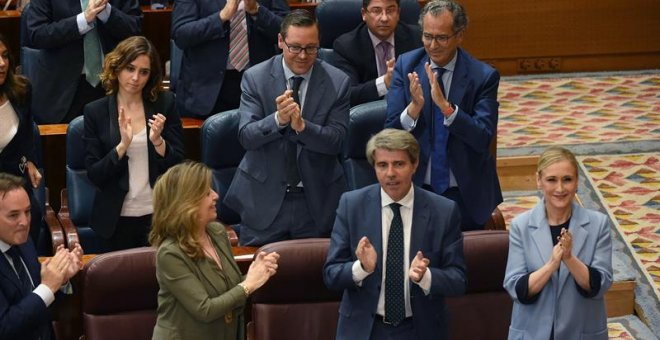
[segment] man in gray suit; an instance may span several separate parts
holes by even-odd
[[[349,78],[340,70],[316,58],[319,45],[319,34],[317,22],[307,11],[292,11],[283,21],[277,42],[283,53],[248,69],[244,74],[241,85],[242,92],[240,108],[239,140],[246,151],[225,198],[225,204],[241,215],[240,245],[259,245],[289,239],[329,236],[339,198],[346,189],[346,183],[338,157],[347,128],[349,113]]]

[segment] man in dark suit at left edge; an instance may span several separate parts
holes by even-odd
[[[53,257],[46,259],[40,266],[33,243],[28,241],[30,222],[30,202],[20,177],[0,172],[0,253],[0,324],[0,339],[41,340],[55,339],[48,308],[55,301],[55,293],[61,290],[68,292],[72,289],[67,281],[80,270],[82,263],[82,249],[78,244],[70,251],[60,246]]]
[[[33,85],[32,109],[35,121],[40,124],[49,124],[67,122],[80,115],[86,104],[105,95],[98,76],[101,71],[104,55],[112,50],[121,41],[130,36],[139,35],[141,31],[142,13],[138,1],[132,0],[31,0],[27,16],[28,46],[41,50],[41,56],[31,81]]]

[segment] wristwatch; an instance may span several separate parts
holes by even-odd
[[[443,114],[443,115],[447,116],[453,114],[455,110],[455,105],[448,101],[449,105],[448,109],[444,110],[441,110]]]

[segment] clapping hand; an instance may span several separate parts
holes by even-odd
[[[368,238],[364,235],[359,241],[355,251],[356,256],[360,262],[362,267],[366,272],[370,273],[374,272],[376,265],[377,258],[377,254],[373,246],[370,242]]]
[[[424,257],[423,253],[420,251],[418,251],[410,266],[409,274],[409,278],[414,282],[419,282],[424,275],[430,263],[429,259]]]

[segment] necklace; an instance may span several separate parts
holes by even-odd
[[[208,243],[208,247],[201,247],[203,248],[203,252],[216,263],[221,270],[222,270],[222,266],[217,251],[213,245],[212,241],[208,233],[205,233],[206,238]],[[212,249],[210,250],[206,249],[208,248]]]

